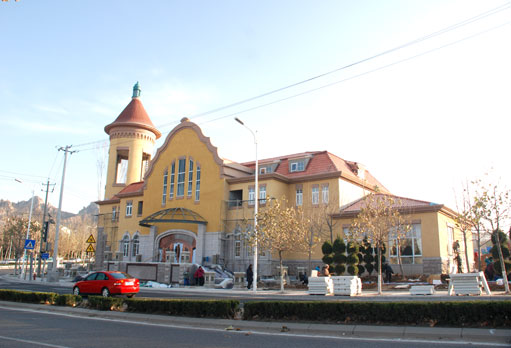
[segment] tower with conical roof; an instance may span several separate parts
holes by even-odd
[[[131,101],[116,119],[115,121],[105,127],[105,132],[109,135],[110,139],[109,155],[105,193],[105,199],[110,199],[123,188],[131,183],[138,182],[142,180],[152,155],[155,141],[162,135],[155,127],[149,117],[140,99],[141,90],[138,81],[133,88],[133,95]]]

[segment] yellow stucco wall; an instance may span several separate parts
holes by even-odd
[[[164,209],[181,207],[191,210],[202,216],[208,223],[205,231],[221,231],[221,221],[220,221],[222,202],[225,198],[225,179],[221,177],[220,167],[215,160],[214,155],[193,128],[182,128],[175,132],[170,133],[164,145],[159,150],[151,166],[149,175],[145,177],[144,204],[145,216]],[[180,158],[186,158],[185,181],[184,197],[177,197],[177,182],[178,162]],[[174,198],[169,200],[168,193],[170,183],[171,165],[175,160],[175,176]],[[199,202],[195,200],[196,176],[196,169],[199,164],[201,169],[200,196]],[[191,196],[187,196],[190,159],[194,161],[193,184]],[[163,175],[167,168],[169,175],[166,202],[162,205]],[[158,226],[158,233],[162,230],[163,226]]]

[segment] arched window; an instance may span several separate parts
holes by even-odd
[[[130,240],[128,235],[125,235],[123,238],[122,243],[123,255],[124,257],[128,257],[129,255],[129,248]]]
[[[137,235],[136,234],[133,238],[132,256],[135,256],[139,254],[139,244],[140,246],[139,236]]]

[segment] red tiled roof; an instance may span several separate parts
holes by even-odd
[[[386,195],[394,198],[395,200],[393,208],[408,209],[420,208],[435,207],[439,207],[443,206],[443,205],[425,201],[390,195]],[[341,212],[359,212],[365,205],[365,201],[367,196],[366,196],[356,200],[341,208]],[[375,197],[381,196],[385,196],[385,194],[376,194]]]
[[[144,183],[144,181],[139,181],[141,182],[136,182],[129,185],[122,189],[116,196],[120,197],[125,196],[127,196],[137,194],[142,194],[142,190]]]
[[[149,117],[142,103],[139,98],[132,98],[131,102],[130,102],[117,118],[115,121],[105,127],[105,131],[108,135],[112,128],[119,126],[140,127],[148,130],[154,133],[157,139],[162,135],[155,127]]]
[[[388,192],[388,190],[366,170],[355,162],[350,162],[326,151],[311,151],[266,159],[258,160],[260,166],[277,162],[279,163],[274,173],[279,174],[291,179],[316,175],[323,174],[340,172],[342,176],[349,180],[365,185],[371,188],[378,186],[379,190],[383,192]],[[289,161],[294,159],[309,158],[305,171],[297,172],[289,172]],[[255,166],[255,161],[243,163],[241,164],[254,170]],[[364,170],[364,179],[358,176],[358,170]]]

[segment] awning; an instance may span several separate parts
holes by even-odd
[[[171,208],[156,212],[145,218],[140,221],[138,224],[145,227],[149,227],[157,223],[166,223],[170,222],[185,223],[191,223],[207,225],[207,221],[203,217],[191,210],[184,208]]]

